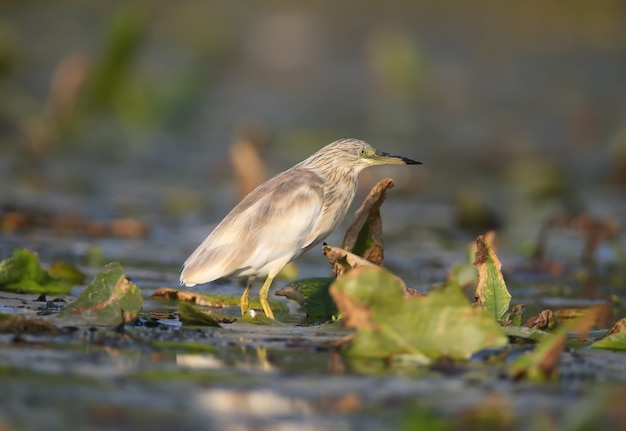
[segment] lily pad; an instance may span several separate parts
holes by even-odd
[[[190,302],[181,301],[178,308],[179,318],[184,325],[194,325],[203,326],[220,327],[218,321],[212,316],[210,314],[203,311],[194,306]]]
[[[242,316],[241,320],[247,323],[256,325],[273,326],[279,326],[277,327],[285,326],[284,324],[274,319],[267,317],[264,313],[260,313],[252,309],[250,309]]]
[[[20,248],[14,250],[13,256],[0,262],[0,290],[20,293],[66,295],[71,291],[72,286],[63,281],[52,276],[49,272],[42,268],[36,253],[26,249]]]
[[[508,341],[498,324],[480,309],[473,307],[462,292],[457,288],[448,287],[421,297],[406,297],[404,289],[395,276],[381,268],[363,268],[353,270],[338,280],[331,286],[330,291],[347,326],[356,328],[357,332],[346,347],[346,353],[350,355],[384,358],[399,354],[410,354],[424,357],[434,360],[443,356],[459,359],[465,359],[475,352],[484,348],[505,346]]]
[[[327,320],[338,314],[338,310],[329,293],[329,288],[334,280],[333,278],[312,278],[293,281],[274,293],[279,296],[283,296],[289,299],[294,300],[304,309],[308,317],[313,319],[317,318]]]
[[[77,315],[90,324],[103,325],[115,325],[124,321],[123,312],[136,314],[141,308],[143,303],[141,292],[138,286],[127,279],[121,266],[118,262],[108,263],[97,275],[94,279],[78,298],[58,315],[62,318],[73,315]]]

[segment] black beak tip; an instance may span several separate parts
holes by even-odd
[[[402,160],[406,163],[404,164],[411,165],[418,165],[423,164],[422,162],[413,160],[408,158],[404,158],[403,156]]]

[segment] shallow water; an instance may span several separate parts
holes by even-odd
[[[236,202],[239,193],[229,154],[232,142],[243,135],[257,144],[268,176],[286,168],[332,140],[349,135],[365,139],[381,149],[423,161],[423,166],[373,168],[362,173],[357,204],[378,180],[391,176],[396,182],[382,208],[386,267],[422,293],[444,280],[453,263],[466,260],[466,245],[496,225],[498,252],[513,303],[525,303],[528,317],[544,310],[611,304],[610,324],[626,314],[626,236],[619,230],[612,241],[600,241],[591,263],[581,261],[585,238],[580,229],[556,229],[549,234],[544,262],[531,260],[543,223],[558,214],[582,214],[619,224],[626,220],[624,126],[624,6],[618,1],[573,6],[567,1],[508,4],[422,1],[363,5],[296,2],[289,6],[259,2],[244,7],[226,2],[147,3],[119,1],[77,7],[75,2],[7,2],[0,19],[0,217],[15,209],[35,221],[16,229],[2,224],[0,259],[7,258],[17,246],[35,250],[45,265],[61,260],[76,264],[91,279],[107,262],[118,261],[143,293],[142,327],[127,326],[125,333],[65,321],[60,336],[0,334],[0,377],[4,395],[0,408],[0,429],[287,429],[336,430],[397,428],[553,430],[626,425],[622,412],[626,355],[584,348],[565,352],[560,359],[561,380],[547,385],[510,381],[500,364],[475,358],[467,363],[424,367],[406,358],[399,362],[349,361],[336,354],[330,344],[349,333],[335,326],[299,326],[304,314],[292,302],[284,327],[259,327],[238,321],[218,329],[183,328],[176,319],[177,303],[149,298],[158,287],[177,287],[180,264]],[[126,237],[94,233],[67,220],[99,226],[130,218],[148,228],[148,234]],[[298,278],[328,276],[331,270],[318,247],[297,259]],[[37,311],[33,296],[0,293],[0,311],[29,315]],[[87,66],[104,70],[100,89],[71,90]],[[200,291],[236,296],[244,289],[237,280],[196,287]],[[152,341],[191,341],[207,348],[201,352],[154,346]],[[348,219],[326,242],[339,246]],[[484,219],[467,217],[477,206]],[[116,50],[107,41],[128,41]],[[77,297],[85,286],[76,286],[70,296]],[[133,52],[133,28],[140,36]],[[223,312],[237,318],[237,306]],[[275,280],[274,291],[290,280]]]

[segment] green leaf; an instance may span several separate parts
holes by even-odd
[[[394,275],[381,268],[363,268],[353,270],[333,283],[330,292],[338,307],[346,326],[357,328],[357,332],[347,347],[346,353],[352,355],[384,358],[399,354],[422,355],[432,360],[444,356],[459,359],[465,359],[475,352],[484,348],[505,346],[508,341],[498,324],[481,310],[471,305],[465,296],[459,289],[451,287],[431,292],[426,296],[405,298],[404,288]]]
[[[218,321],[212,316],[210,314],[203,311],[194,306],[190,302],[181,301],[178,308],[179,318],[184,325],[194,325],[205,326],[220,327]]]
[[[327,320],[338,314],[338,310],[329,293],[329,287],[335,278],[310,278],[291,282],[276,292],[275,294],[279,296],[283,296],[289,299],[294,300],[305,310],[309,318]]]
[[[122,268],[118,262],[113,262],[105,266],[77,299],[63,310],[58,316],[62,318],[78,314],[82,319],[91,324],[106,325],[113,325],[120,324],[123,320],[122,311],[135,314],[141,309],[143,302],[141,292],[138,286],[127,279]]]
[[[57,262],[52,264],[48,271],[50,275],[54,277],[62,280],[72,285],[82,285],[85,281],[85,274],[73,265],[65,262]]]
[[[591,347],[605,349],[618,350],[622,350],[626,351],[626,332],[620,332],[608,336],[591,344]]]
[[[268,317],[263,313],[259,313],[252,309],[250,309],[242,316],[241,320],[244,322],[256,325],[270,326],[274,326],[279,327],[285,326],[284,324],[276,320],[272,319]]]
[[[503,278],[501,271],[501,263],[492,247],[494,235],[492,231],[486,235],[478,237],[476,241],[477,248],[475,258],[474,265],[478,271],[478,283],[474,295],[476,305],[483,306],[488,315],[495,320],[501,319],[504,314],[508,311],[511,297]]]
[[[67,295],[71,290],[72,286],[50,275],[46,270],[41,267],[37,254],[26,249],[20,248],[14,250],[13,256],[0,262],[0,290],[21,293]]]

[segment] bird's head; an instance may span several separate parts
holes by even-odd
[[[387,153],[377,150],[365,142],[357,139],[341,139],[330,144],[318,151],[313,157],[318,156],[337,166],[351,167],[359,170],[369,166],[389,164],[394,164],[398,165],[407,164],[420,164],[422,163],[405,157]]]

